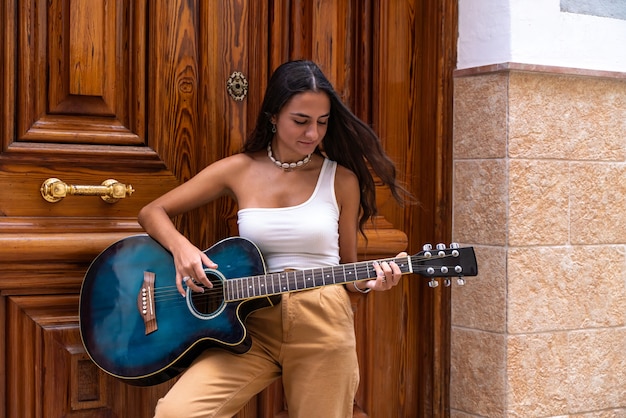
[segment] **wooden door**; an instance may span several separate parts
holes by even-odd
[[[4,41],[0,46],[0,335],[0,417],[151,417],[155,402],[174,382],[148,388],[129,387],[100,371],[85,354],[78,331],[78,292],[88,263],[106,246],[122,237],[142,231],[135,219],[141,206],[190,177],[212,161],[238,151],[245,133],[254,122],[268,76],[275,67],[287,59],[308,58],[318,61],[346,102],[382,135],[386,148],[399,163],[400,174],[421,202],[418,209],[386,205],[387,195],[380,190],[381,214],[368,232],[370,243],[359,248],[362,259],[393,255],[406,247],[415,252],[424,241],[443,239],[449,234],[446,217],[449,178],[445,167],[448,139],[446,75],[454,65],[441,59],[450,55],[456,12],[447,0],[437,2],[348,0],[253,1],[249,0],[6,0],[0,7],[0,29]],[[433,293],[424,283],[413,279],[387,294],[353,295],[362,379],[355,405],[355,416],[386,417],[447,416],[446,292]],[[234,202],[224,199],[175,220],[178,229],[203,248],[223,237],[236,234]],[[68,196],[51,203],[41,193],[63,184],[48,179],[58,179],[68,185],[98,185],[111,178],[127,186],[128,195],[111,204],[96,196]],[[241,418],[288,416],[279,381],[254,399],[237,416]],[[226,80],[240,72],[249,83],[244,97],[229,95]]]
[[[78,293],[87,266],[100,251],[120,237],[141,232],[135,216],[143,205],[192,176],[209,159],[199,121],[212,115],[200,115],[200,65],[197,26],[198,3],[191,1],[103,0],[8,0],[0,5],[2,77],[0,81],[1,104],[0,207],[0,310],[2,341],[0,364],[0,416],[17,417],[152,416],[155,400],[167,390],[169,383],[145,390],[124,385],[97,369],[83,349],[78,330]],[[122,194],[118,201],[106,201],[96,196],[72,196],[68,191],[96,192],[108,178],[121,183]],[[206,225],[207,214],[199,212],[175,221],[196,243],[202,238],[203,230],[188,225]]]

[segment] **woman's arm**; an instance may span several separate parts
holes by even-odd
[[[174,217],[206,204],[223,195],[232,193],[231,183],[245,162],[246,156],[240,154],[218,161],[208,166],[191,179],[153,201],[140,210],[137,220],[147,233],[173,254],[176,271],[176,283],[179,293],[184,296],[183,277],[190,277],[200,283],[195,283],[191,280],[187,281],[187,285],[193,290],[199,292],[203,291],[199,284],[203,284],[208,287],[213,287],[204,272],[204,266],[211,268],[218,268],[201,250],[196,247],[176,229],[172,221]]]
[[[342,166],[338,166],[335,181],[335,190],[340,210],[339,225],[339,251],[341,263],[351,263],[357,261],[358,229],[358,222],[360,199],[360,193],[358,181],[355,174]],[[346,285],[347,289],[353,292],[367,293],[368,289],[379,290],[388,290],[399,282],[401,275],[399,267],[393,262],[389,263],[385,262],[380,263],[374,262],[373,265],[377,273],[377,278],[366,282],[353,283]],[[400,252],[399,256],[406,255]]]

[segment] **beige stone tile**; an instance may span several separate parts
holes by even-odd
[[[507,122],[507,96],[508,74],[501,73],[478,76],[455,78],[454,83],[454,112],[453,133],[454,137],[453,152],[456,159],[495,158],[506,158]]]
[[[626,328],[596,330],[581,332],[577,331],[523,335],[510,337],[507,353],[508,359],[507,378],[508,388],[508,416],[523,417],[612,417],[623,417],[624,409],[615,409],[615,405],[626,405],[626,351],[620,348],[626,347]]]
[[[504,335],[464,329],[453,327],[451,337],[452,346],[451,363],[450,408],[473,414],[490,417],[503,417],[505,409],[506,351]]]
[[[626,327],[606,329],[569,333],[567,350],[569,359],[570,411],[575,412],[595,411],[614,407],[619,405],[626,407]]]
[[[571,240],[573,244],[583,243],[591,244],[626,243],[626,164],[610,163],[571,163]],[[626,144],[626,131],[624,140]]]
[[[553,334],[534,334],[509,337],[507,353],[508,364],[507,371],[507,381],[508,391],[507,396],[509,417],[547,417],[561,414],[568,409],[568,403],[570,397],[568,383],[568,366],[567,333],[555,333]]]
[[[502,160],[468,160],[454,162],[453,209],[453,235],[457,241],[487,245],[505,245],[506,241],[507,192],[506,177],[506,162]]]
[[[509,83],[509,157],[515,158],[579,160],[626,161],[626,142],[623,137],[626,130],[626,80],[519,72],[511,72]]]
[[[617,409],[614,409],[577,414],[572,414],[568,415],[568,418],[626,418],[626,408],[621,408]]]
[[[509,164],[509,244],[515,246],[544,245],[565,245],[569,239],[569,167],[567,162],[538,160],[511,160]]]
[[[508,254],[508,331],[512,334],[559,330],[572,330],[599,327],[622,327],[626,325],[626,259],[624,246],[581,246],[579,247],[552,247],[510,248]]]
[[[464,286],[453,285],[451,293],[451,317],[452,325],[469,328],[502,333],[506,331],[506,250],[501,247],[490,247],[474,246],[479,272],[478,276],[471,278],[467,278]]]
[[[450,412],[450,418],[479,418],[480,416],[472,414],[466,413],[467,412],[451,409]]]

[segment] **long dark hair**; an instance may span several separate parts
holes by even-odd
[[[359,229],[363,234],[363,228],[368,219],[377,214],[375,182],[367,163],[384,184],[389,187],[393,197],[399,202],[403,202],[406,192],[397,182],[395,165],[385,152],[377,135],[370,127],[353,114],[339,98],[332,85],[315,63],[310,61],[299,60],[287,62],[278,67],[270,78],[260,112],[254,129],[246,139],[242,151],[248,153],[256,152],[265,149],[273,136],[270,118],[278,113],[291,97],[299,93],[310,91],[315,92],[325,92],[330,99],[331,107],[327,131],[322,143],[323,150],[328,158],[351,170],[356,174],[360,187],[360,200],[361,212],[359,222]]]

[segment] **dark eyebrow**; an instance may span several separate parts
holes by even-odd
[[[302,113],[296,112],[292,112],[291,115],[306,118],[313,118],[310,116]],[[322,118],[329,117],[330,115],[330,113],[328,113],[323,115],[322,115],[317,119]]]

